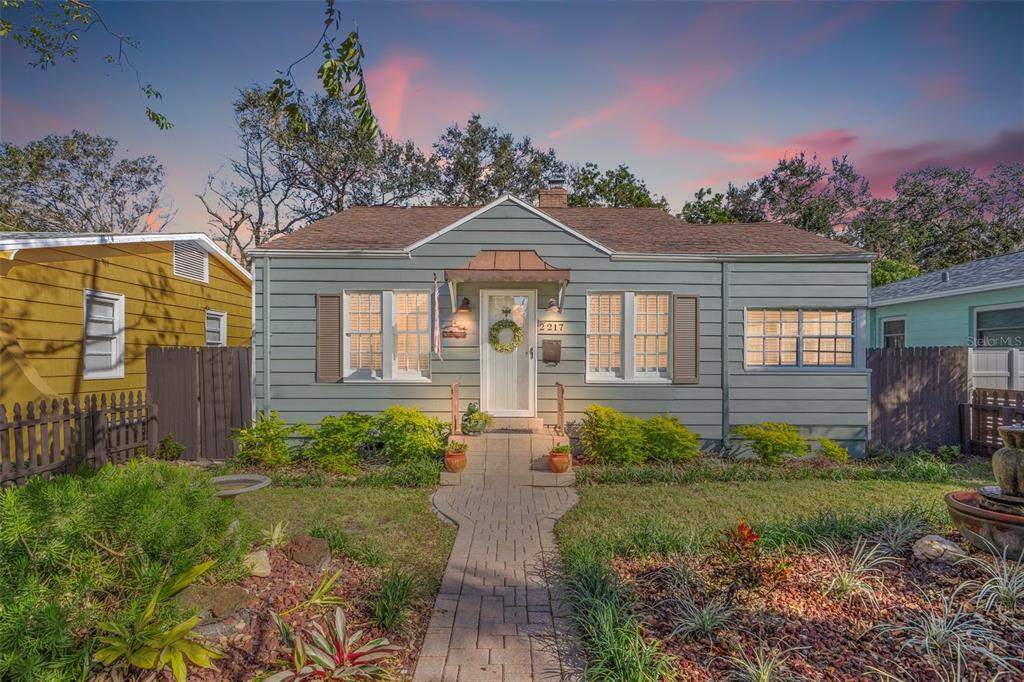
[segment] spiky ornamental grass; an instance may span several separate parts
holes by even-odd
[[[751,652],[742,651],[738,654],[724,658],[730,664],[730,669],[726,674],[726,679],[736,682],[780,682],[790,678],[784,668],[785,661],[795,649],[778,650],[762,642]]]
[[[672,614],[673,628],[669,636],[690,639],[706,638],[710,641],[719,630],[732,620],[735,610],[726,597],[722,595],[699,601],[691,594],[685,594],[673,598],[668,606]]]
[[[1006,547],[1000,553],[995,546],[986,541],[992,557],[968,556],[960,560],[958,564],[971,566],[983,575],[983,579],[969,580],[957,588],[975,592],[975,600],[978,607],[988,611],[996,610],[1002,613],[1012,614],[1020,610],[1024,610],[1024,551],[1015,561],[1008,559]]]
[[[415,577],[393,568],[383,580],[380,590],[374,600],[372,621],[389,633],[393,633],[407,624],[408,620],[408,611],[412,601],[416,585]]]
[[[900,510],[879,520],[877,528],[867,536],[891,552],[899,553],[908,549],[915,540],[926,533],[929,528],[928,521],[919,510],[910,509]]]
[[[880,583],[884,575],[880,567],[887,566],[899,566],[898,560],[886,554],[878,544],[869,545],[863,538],[859,538],[855,543],[849,556],[844,556],[833,541],[822,541],[820,545],[831,568],[832,579],[822,590],[824,594],[835,596],[840,599],[856,596],[863,596],[874,605],[878,602],[875,594],[876,582]]]
[[[897,656],[909,647],[922,654],[936,672],[947,677],[959,670],[965,669],[970,659],[985,659],[1007,672],[1024,673],[1020,667],[1021,659],[1006,654],[1008,644],[979,614],[967,612],[962,606],[955,606],[952,597],[941,598],[941,609],[936,612],[930,599],[922,612],[909,614],[903,622],[878,626],[879,633],[903,636],[905,640],[898,649]]]

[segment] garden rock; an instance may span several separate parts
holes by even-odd
[[[201,622],[223,619],[237,612],[248,602],[249,592],[239,585],[191,585],[177,595],[176,600],[184,609],[196,609]]]
[[[258,577],[267,577],[271,575],[271,566],[269,556],[267,550],[260,550],[249,553],[243,560],[245,565],[253,576]]]
[[[964,550],[957,544],[939,535],[932,534],[922,537],[913,544],[913,553],[916,558],[922,561],[944,564],[953,564],[966,556]]]
[[[310,567],[318,571],[324,570],[331,558],[329,546],[326,540],[305,535],[296,535],[288,544],[283,547],[284,554],[291,560],[304,566]]]

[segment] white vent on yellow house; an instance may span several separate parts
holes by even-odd
[[[174,275],[188,278],[208,283],[208,253],[194,242],[179,241],[174,243],[173,252],[173,271]]]

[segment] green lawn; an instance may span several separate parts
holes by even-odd
[[[917,504],[935,511],[934,518],[942,518],[942,495],[952,490],[972,488],[980,483],[976,480],[941,483],[926,483],[880,480],[777,480],[773,481],[705,482],[690,484],[608,484],[585,486],[579,489],[580,502],[558,522],[557,530],[560,540],[567,544],[596,542],[602,539],[620,538],[638,527],[657,527],[668,532],[698,533],[735,527],[742,518],[754,525],[784,521],[828,512],[860,514]]]
[[[237,503],[247,518],[259,528],[266,528],[281,521],[287,521],[289,533],[307,532],[318,521],[327,526],[342,529],[357,545],[370,547],[383,553],[400,567],[418,575],[431,593],[437,589],[456,533],[455,527],[441,522],[431,510],[429,498],[433,491],[429,488],[401,489],[376,488],[286,487],[271,486],[239,497]]]

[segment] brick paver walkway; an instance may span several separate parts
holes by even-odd
[[[472,483],[441,488],[433,497],[435,508],[460,526],[437,599],[413,682],[503,682],[580,680],[578,653],[569,620],[569,608],[559,585],[553,523],[577,501],[575,490],[568,487],[543,487],[521,484],[522,478],[506,473],[511,455],[488,457],[485,476],[471,479]]]

